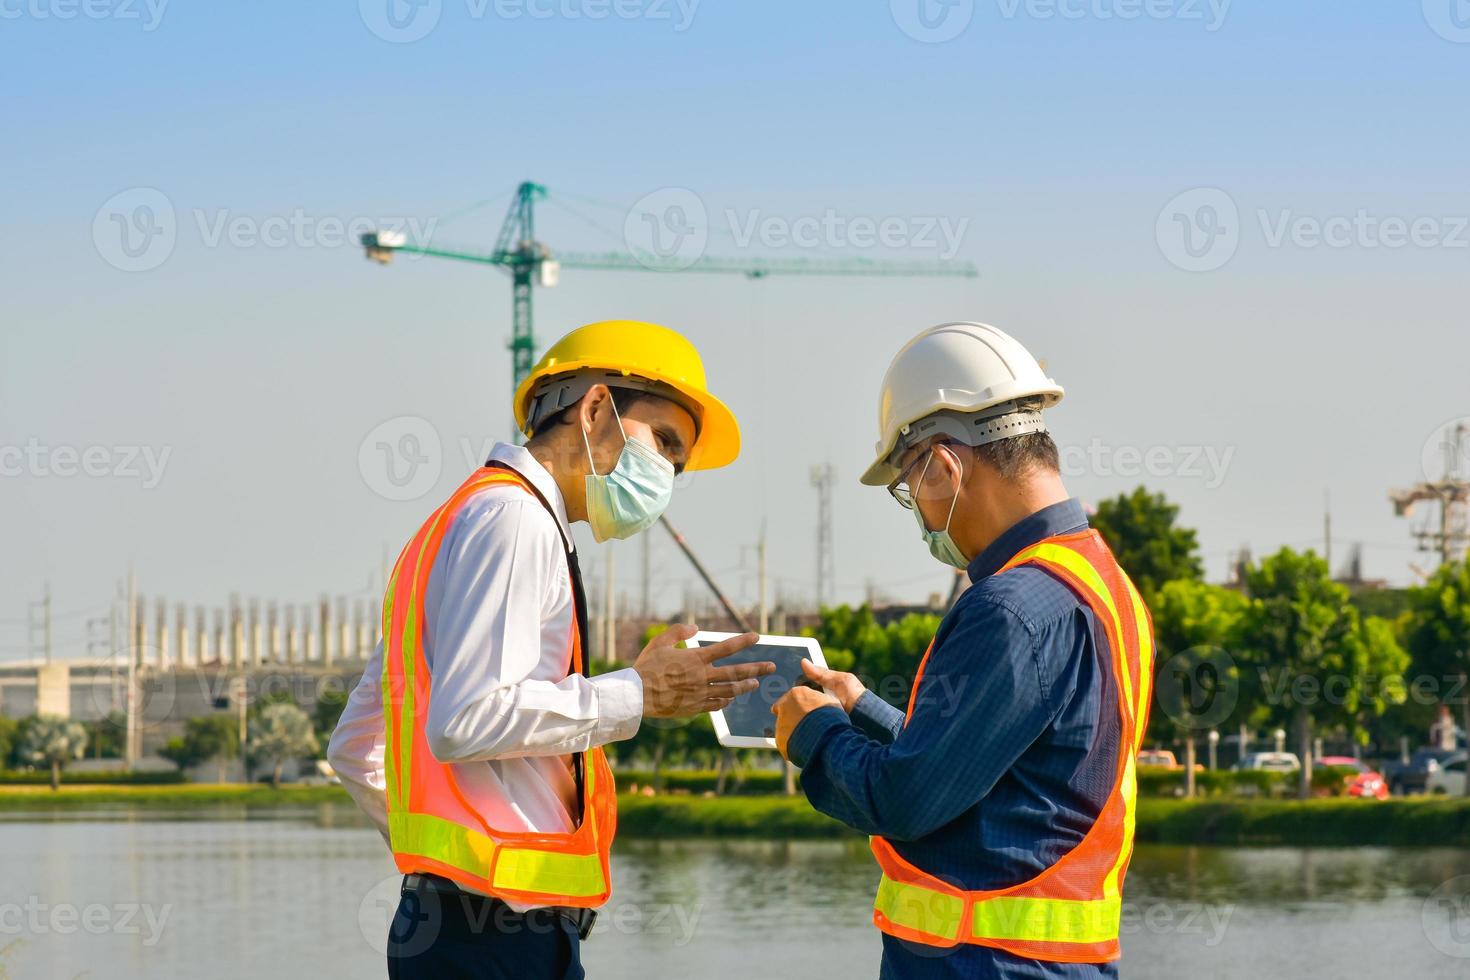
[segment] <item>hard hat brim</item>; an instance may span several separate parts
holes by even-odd
[[[738,457],[741,445],[739,425],[732,411],[719,399],[707,391],[658,372],[648,371],[624,372],[669,386],[697,410],[698,435],[685,464],[685,471],[716,469],[730,464]],[[515,399],[515,416],[518,428],[525,432],[532,387],[542,377],[534,372],[519,385]],[[581,370],[605,370],[618,368],[599,359],[586,359],[556,364],[555,373],[569,373]]]

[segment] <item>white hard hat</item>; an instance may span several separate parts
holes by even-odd
[[[876,458],[860,479],[865,485],[886,486],[900,475],[895,462],[906,448],[934,434],[947,433],[970,445],[979,445],[1027,432],[1046,431],[1039,412],[1061,401],[1065,390],[1045,374],[1039,363],[1018,341],[991,325],[969,322],[941,324],[921,332],[898,352],[883,378],[879,402],[879,440],[875,445]]]

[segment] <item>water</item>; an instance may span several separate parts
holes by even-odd
[[[384,975],[381,949],[398,880],[379,838],[345,805],[310,810],[173,814],[142,810],[90,813],[12,814],[0,822],[7,853],[0,890],[0,963],[9,977],[75,978],[160,977],[263,978]],[[1470,853],[1447,849],[1248,849],[1148,847],[1137,853],[1128,883],[1123,975],[1130,978],[1263,978],[1280,976],[1465,977],[1470,971]],[[624,841],[619,842],[614,868],[617,893],[583,954],[591,975],[602,980],[689,977],[875,976],[880,941],[868,918],[876,871],[862,842]]]

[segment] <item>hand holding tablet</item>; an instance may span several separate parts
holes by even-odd
[[[711,718],[720,744],[732,748],[776,748],[776,720],[771,707],[795,685],[812,685],[801,666],[805,661],[823,669],[827,665],[815,638],[762,635],[739,651],[716,658],[713,663],[721,667],[732,667],[762,662],[774,663],[774,671],[762,676],[754,689],[736,696],[727,707],[712,713]],[[700,631],[690,641],[704,653],[729,641],[735,634]]]

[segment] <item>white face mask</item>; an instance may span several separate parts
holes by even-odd
[[[627,436],[614,404],[613,413],[624,438],[623,449],[613,469],[607,474],[597,475],[586,431],[583,435],[592,472],[586,476],[586,506],[589,523],[596,542],[627,538],[649,527],[658,520],[670,502],[675,474],[673,465],[653,448],[638,439]]]
[[[944,528],[939,530],[930,530],[927,526],[915,497],[913,511],[932,556],[943,563],[961,569],[967,569],[969,562],[950,534],[949,529],[958,497],[958,489],[952,501]],[[926,461],[916,486],[921,488],[928,468],[934,457],[934,451],[931,447],[929,457]]]

